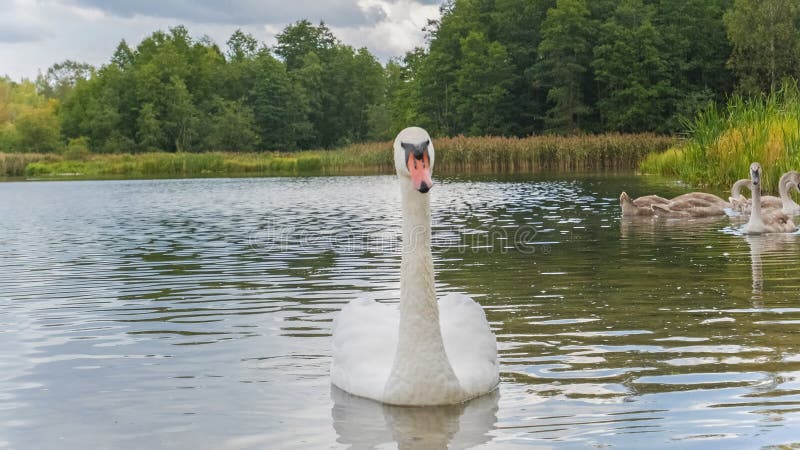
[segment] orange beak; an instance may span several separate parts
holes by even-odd
[[[427,193],[433,185],[433,182],[431,176],[430,161],[427,151],[424,151],[421,159],[416,159],[413,152],[409,152],[407,163],[407,167],[411,176],[412,184],[415,189],[422,193]]]

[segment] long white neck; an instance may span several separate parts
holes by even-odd
[[[761,213],[761,191],[760,184],[752,184],[752,201],[750,217],[745,231],[752,232],[760,232],[764,229],[764,225]]]
[[[403,224],[402,229],[402,252],[400,294],[400,312],[398,345],[393,366],[384,392],[385,402],[396,404],[435,404],[454,403],[463,400],[463,392],[446,354],[440,329],[438,305],[436,299],[433,264],[431,249],[431,227],[430,194],[422,194],[414,190],[409,179],[401,176]]]

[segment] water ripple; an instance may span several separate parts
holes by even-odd
[[[5,244],[0,266],[0,448],[210,448],[380,446],[392,441],[494,447],[508,445],[631,447],[674,445],[697,448],[735,443],[745,447],[798,444],[794,431],[800,427],[800,343],[797,339],[800,235],[742,236],[729,220],[620,220],[617,199],[620,191],[677,194],[682,188],[639,178],[603,175],[567,180],[548,175],[534,179],[444,179],[432,190],[434,251],[438,292],[468,292],[483,305],[499,342],[502,381],[499,395],[476,403],[418,413],[363,402],[329,388],[330,332],[334,315],[348,300],[365,295],[389,304],[399,298],[399,197],[394,177],[180,180],[0,184],[0,241]]]

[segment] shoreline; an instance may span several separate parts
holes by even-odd
[[[276,174],[236,173],[222,174],[204,173],[184,175],[118,176],[111,175],[103,176],[87,176],[80,174],[41,176],[0,177],[0,184],[18,182],[58,182],[81,181],[174,180],[207,179],[288,178],[348,177],[395,176],[395,172],[383,171],[365,171],[361,172],[353,172],[285,174]],[[466,172],[447,170],[437,171],[437,177],[445,179],[475,178],[480,179],[505,179],[524,178],[533,176],[540,177],[557,177],[561,175],[575,175],[577,179],[586,176],[642,176],[658,178],[665,178],[657,174],[643,174],[632,168],[627,169],[597,169],[575,170],[545,169],[534,171],[502,172],[482,171],[474,171]]]
[[[0,153],[0,180],[46,179],[51,180],[90,179],[129,179],[268,176],[369,175],[394,173],[390,142],[373,142],[352,145],[330,150],[312,150],[293,152],[240,153],[234,152],[178,153],[92,154],[82,159],[70,160],[56,154],[16,153]],[[679,142],[679,138],[650,134],[603,134],[572,136],[539,136],[524,138],[490,137],[459,137],[434,139],[437,173],[495,174],[533,173],[559,171],[585,172],[635,170],[642,159],[649,154],[662,152]]]

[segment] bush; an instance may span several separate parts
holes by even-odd
[[[54,154],[41,154],[19,153],[0,153],[0,177],[14,177],[26,175],[26,168],[29,164],[38,162],[44,164],[60,161],[61,157]]]
[[[81,161],[87,160],[90,154],[88,137],[83,137],[70,139],[68,144],[63,154],[64,160]]]
[[[301,173],[315,173],[320,171],[322,167],[322,162],[320,158],[315,156],[310,156],[308,157],[298,157],[296,163],[297,171]]]
[[[48,108],[29,110],[20,115],[14,123],[17,137],[16,143],[20,151],[27,152],[58,152],[62,147],[60,126],[57,116]]]

